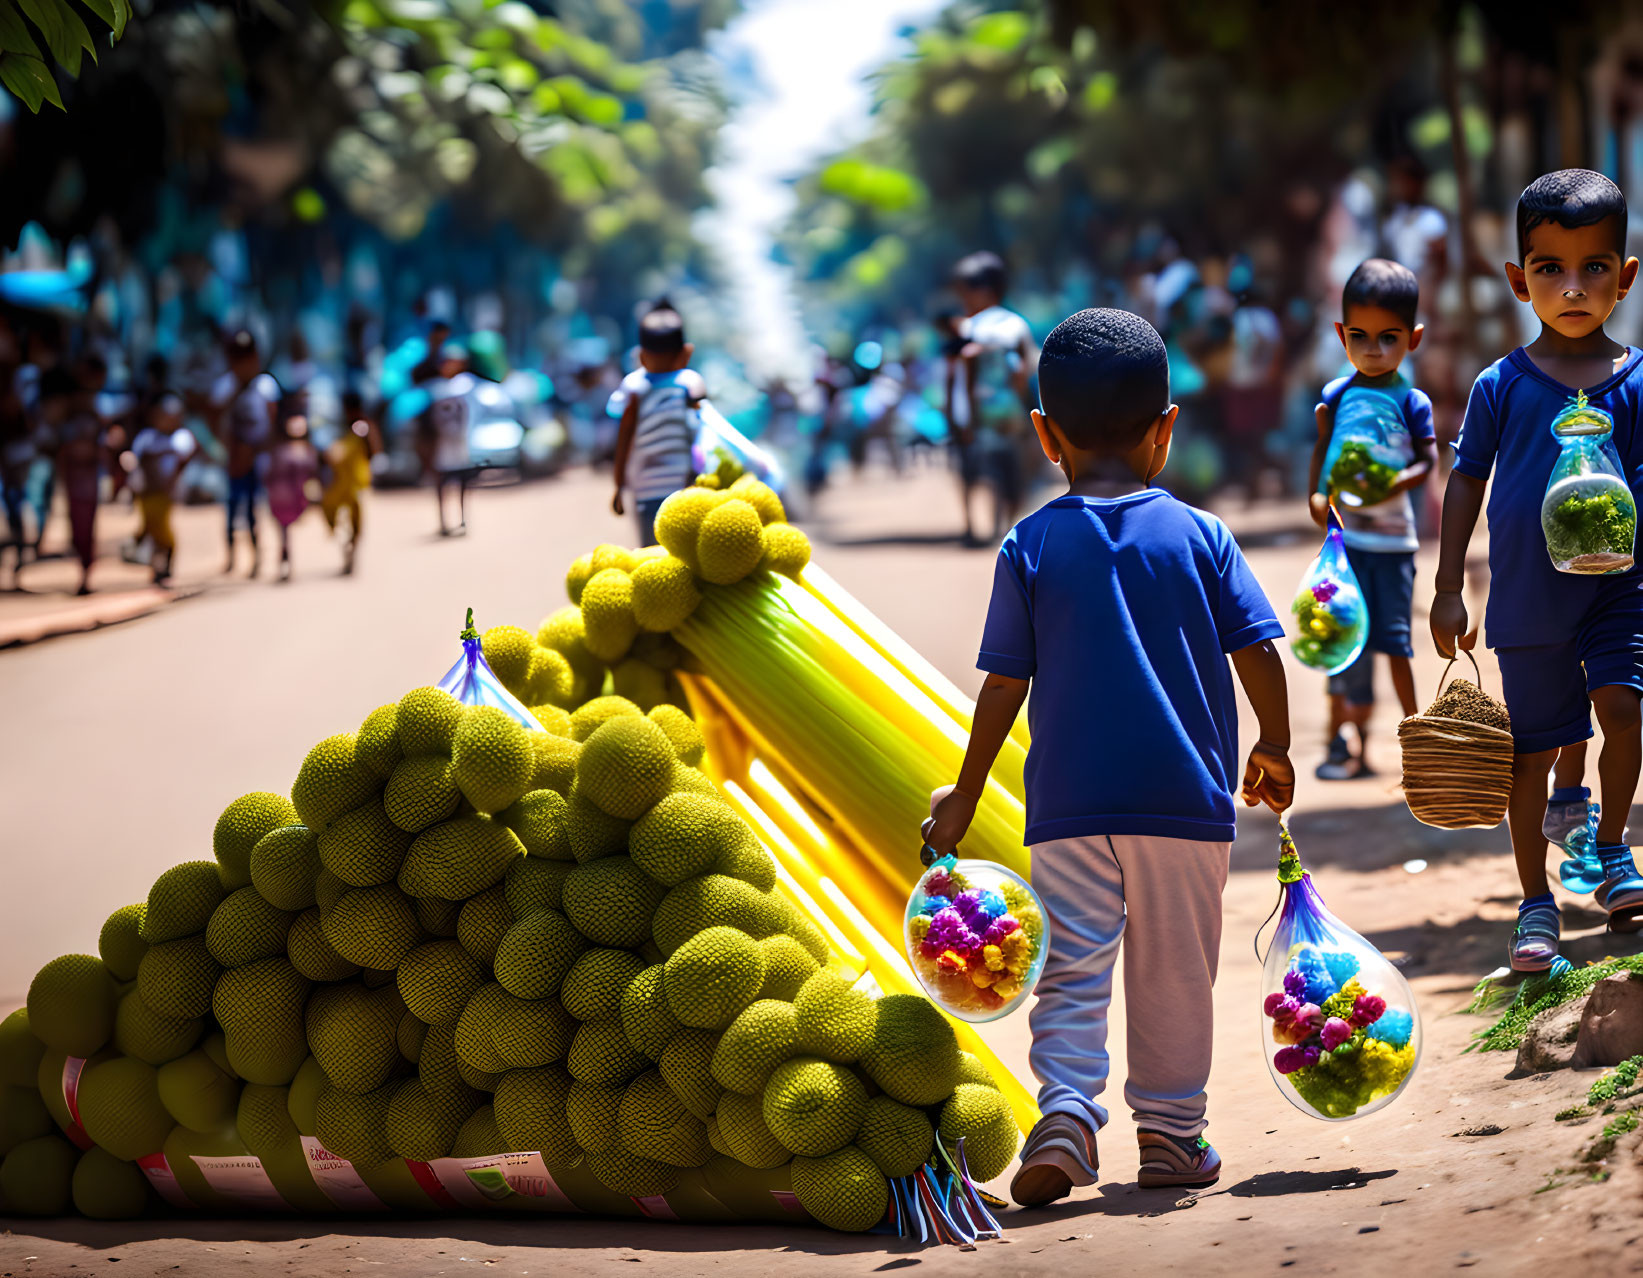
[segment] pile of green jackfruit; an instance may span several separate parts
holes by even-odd
[[[302,1138],[379,1188],[411,1163],[537,1150],[549,1174],[636,1199],[766,1171],[817,1220],[840,1229],[868,1229],[886,1216],[889,1178],[908,1175],[961,1138],[975,1180],[1002,1173],[1019,1142],[1013,1113],[980,1061],[960,1050],[951,1025],[923,998],[869,995],[831,957],[823,932],[779,890],[773,859],[700,769],[704,741],[685,707],[666,635],[650,631],[592,644],[582,622],[590,600],[551,615],[536,633],[503,625],[482,636],[488,664],[537,720],[530,728],[500,706],[466,707],[436,688],[418,688],[309,751],[288,793],[248,793],[227,806],[213,831],[213,859],[184,862],[160,874],[146,899],[110,914],[93,953],[54,958],[34,977],[26,1005],[0,1024],[0,1213],[130,1218],[158,1201],[140,1161],[166,1153],[174,1166],[196,1147],[259,1160],[280,1196],[297,1209],[320,1209]],[[615,568],[649,607],[670,590],[688,602],[689,582],[645,583],[647,555],[601,546],[580,583],[598,595],[601,573]]]

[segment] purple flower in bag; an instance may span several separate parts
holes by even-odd
[[[1327,604],[1335,595],[1339,589],[1338,583],[1327,579],[1315,584],[1312,588],[1312,593],[1316,601],[1321,604]]]

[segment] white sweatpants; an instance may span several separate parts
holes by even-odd
[[[1124,946],[1128,1071],[1124,1094],[1139,1127],[1191,1139],[1205,1128],[1206,1088],[1211,1059],[1214,982],[1222,927],[1222,894],[1228,875],[1230,844],[1156,837],[1113,835],[1056,840],[1031,846],[1031,883],[1044,902],[1051,929],[1050,948],[1030,1019],[1033,1038],[1029,1062],[1040,1083],[1039,1104],[1044,1114],[1068,1113],[1097,1130],[1108,1121],[1107,1110],[1096,1101],[1105,1089],[1110,1066],[1106,1045],[1113,970],[1121,940]]]

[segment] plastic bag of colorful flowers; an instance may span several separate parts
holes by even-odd
[[[952,1016],[971,1022],[987,1022],[1006,1015],[1022,1004],[1040,978],[1048,951],[1049,928],[1040,899],[1024,879],[998,863],[947,856],[934,860],[914,887],[905,910],[904,939],[908,960],[928,996]]]
[[[1368,611],[1357,579],[1347,559],[1342,527],[1334,506],[1330,507],[1325,542],[1306,572],[1291,608],[1297,628],[1291,643],[1292,652],[1303,664],[1331,675],[1342,672],[1362,654],[1368,637]]]
[[[1419,1013],[1407,981],[1375,947],[1329,912],[1302,864],[1286,824],[1280,824],[1278,925],[1264,962],[1261,989],[1261,1033],[1267,1065],[1280,1091],[1303,1112],[1332,1122],[1358,1117],[1384,1107],[1405,1088],[1419,1061],[1421,1038]]]

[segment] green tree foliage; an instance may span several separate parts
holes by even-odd
[[[0,83],[35,113],[47,102],[61,109],[64,105],[53,70],[54,63],[72,77],[79,76],[83,55],[89,54],[95,63],[98,56],[98,39],[111,44],[122,35],[131,16],[130,0],[84,0],[84,6],[98,32],[96,38],[76,5],[67,0],[0,0]]]

